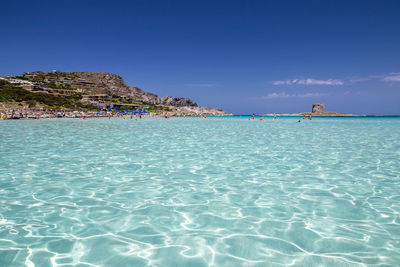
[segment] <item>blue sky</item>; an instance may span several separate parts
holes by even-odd
[[[328,111],[346,112],[358,114],[400,114],[400,1],[219,1],[154,1],[150,0],[130,1],[2,1],[0,23],[0,75],[13,75],[28,71],[59,69],[63,71],[104,71],[120,74],[128,84],[156,94],[189,97],[203,106],[221,107],[226,111],[238,114],[310,111],[312,103],[325,103]]]

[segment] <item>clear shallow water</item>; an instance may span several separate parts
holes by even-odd
[[[63,265],[97,266],[398,266],[400,259],[400,118],[316,118],[296,124],[297,118],[281,118],[277,120],[251,121],[243,118],[198,118],[144,119],[135,122],[129,119],[72,119],[17,121],[0,121],[0,266],[49,266]]]

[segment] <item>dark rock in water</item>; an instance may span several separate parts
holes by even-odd
[[[197,103],[187,98],[184,98],[180,97],[174,98],[170,96],[165,96],[160,99],[159,104],[162,105],[170,106],[181,107],[189,106],[190,107],[198,107]]]

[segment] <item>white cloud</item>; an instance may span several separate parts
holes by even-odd
[[[311,97],[322,97],[330,95],[326,93],[306,93],[304,94],[298,94],[297,97],[306,97],[304,98]]]
[[[275,93],[271,93],[264,97],[263,98],[271,99],[272,98],[287,98],[293,96],[284,92],[279,93],[273,92]]]
[[[324,93],[312,93],[294,94],[289,94],[285,92],[274,92],[262,97],[267,99],[282,98],[303,98],[318,97],[322,97],[327,96],[330,94]]]
[[[400,82],[400,73],[391,73],[389,74],[384,77],[383,78],[382,80],[386,82]]]
[[[307,85],[342,85],[344,84],[343,81],[334,79],[322,80],[311,79],[307,79],[306,82]]]
[[[357,83],[371,81],[381,81],[389,83],[396,82],[400,82],[400,72],[392,72],[385,74],[373,75],[362,77],[354,77],[346,79],[332,79],[322,80],[310,78],[290,79],[273,81],[272,84],[275,85],[332,85],[345,85],[343,84],[351,85]]]
[[[297,84],[302,85],[343,85],[344,83],[343,81],[335,79],[321,80],[309,78],[305,79],[291,79],[283,81],[283,80],[273,82],[274,85],[293,85]]]

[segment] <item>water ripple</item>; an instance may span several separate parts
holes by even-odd
[[[173,118],[169,120],[155,118],[138,120],[106,119],[75,120],[67,119],[20,121],[1,121],[0,142],[0,266],[259,266],[397,266],[400,259],[400,119],[318,118],[298,124],[296,118],[254,121],[243,118]]]

